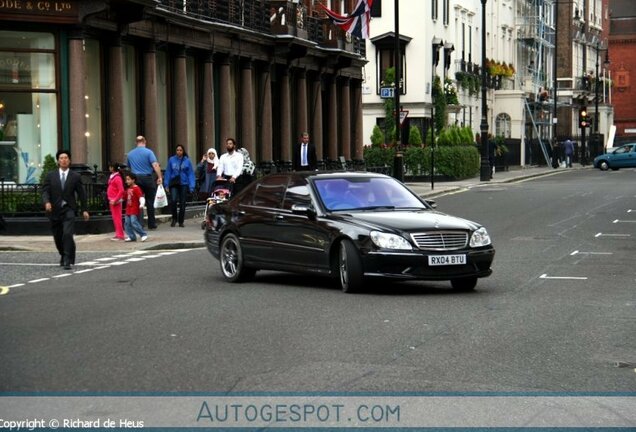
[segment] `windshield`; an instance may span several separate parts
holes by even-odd
[[[328,210],[355,210],[410,209],[428,209],[424,204],[406,188],[402,184],[391,178],[365,177],[353,177],[351,178],[332,178],[316,179],[314,183],[321,201]]]

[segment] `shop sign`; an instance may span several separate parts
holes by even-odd
[[[74,23],[78,22],[78,1],[74,0],[67,1],[19,0],[0,0],[0,18],[5,19],[14,19],[19,16],[21,20],[41,22]]]

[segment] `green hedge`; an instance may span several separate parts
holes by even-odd
[[[469,178],[478,174],[480,167],[480,155],[476,146],[438,146],[435,152],[435,174],[458,179]],[[409,146],[404,149],[404,163],[406,176],[417,176],[430,175],[431,157],[430,147]],[[372,146],[364,149],[364,159],[367,167],[392,166],[395,153],[395,149],[391,147]]]

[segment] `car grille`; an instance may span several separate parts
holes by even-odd
[[[466,247],[468,239],[468,233],[461,231],[436,231],[434,232],[428,232],[411,234],[413,240],[419,249],[440,251],[455,250]]]

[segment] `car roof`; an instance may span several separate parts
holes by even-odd
[[[350,178],[393,178],[383,174],[371,172],[357,171],[322,171],[318,172],[308,171],[302,171],[294,173],[308,179],[316,180],[327,179]],[[293,172],[288,174],[294,174]]]

